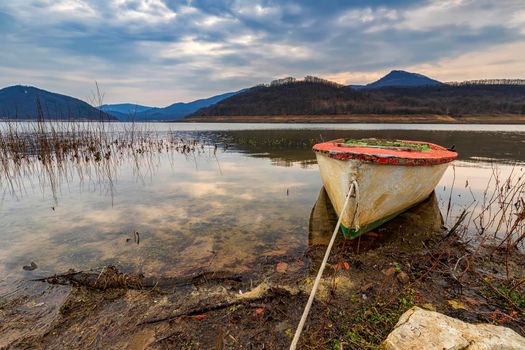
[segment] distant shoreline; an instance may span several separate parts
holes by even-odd
[[[499,115],[468,115],[459,117],[455,117],[446,115],[378,115],[366,114],[364,115],[286,115],[254,116],[196,116],[174,121],[174,122],[193,123],[199,123],[203,122],[210,123],[296,123],[329,124],[337,123],[352,124],[356,123],[375,124],[448,124],[513,124],[520,125],[525,124],[525,115],[513,115],[509,114]]]
[[[446,115],[391,115],[367,114],[359,115],[356,114],[352,115],[278,115],[256,116],[198,116],[175,120],[137,120],[133,121],[107,120],[71,119],[60,119],[48,118],[43,121],[50,122],[115,123],[131,123],[129,122],[144,123],[245,123],[262,124],[260,123],[275,124],[386,124],[467,124],[479,125],[490,124],[513,125],[525,125],[525,115],[502,114],[498,115],[468,115],[457,117]],[[5,122],[9,123],[18,122],[39,122],[35,119],[25,118],[0,118],[0,122]]]

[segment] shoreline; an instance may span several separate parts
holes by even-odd
[[[256,116],[202,116],[188,117],[184,119],[171,121],[169,122],[184,123],[200,123],[204,122],[209,123],[259,123],[292,124],[296,123],[319,124],[331,124],[335,123],[348,124],[355,124],[359,123],[370,124],[453,124],[497,124],[520,125],[525,124],[525,115],[491,115],[487,116],[473,115],[469,115],[457,117],[442,115],[388,115],[367,114],[363,115],[278,115]]]
[[[251,116],[190,116],[182,119],[168,120],[98,120],[76,119],[60,119],[48,118],[42,121],[49,122],[113,123],[211,123],[232,124],[239,123],[268,124],[431,124],[454,125],[525,125],[525,115],[501,114],[503,115],[466,115],[459,117],[444,115],[428,115],[424,114],[402,115],[360,114],[352,115],[273,115]],[[0,118],[0,123],[33,122],[40,122],[35,119],[13,118]]]

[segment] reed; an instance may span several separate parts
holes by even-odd
[[[148,123],[110,123],[101,121],[85,122],[69,120],[65,121],[46,120],[42,117],[35,121],[20,122],[8,121],[0,124],[0,190],[7,191],[16,196],[24,191],[24,185],[36,175],[41,188],[49,187],[56,202],[56,194],[61,182],[71,180],[75,174],[82,182],[88,180],[100,184],[105,184],[112,193],[115,174],[124,161],[132,160],[134,174],[138,177],[142,177],[145,171],[151,174],[161,153],[178,153],[190,158],[204,154],[216,158],[214,145],[173,132],[158,133]]]
[[[514,164],[507,176],[502,176],[501,171],[497,166],[491,164],[491,174],[480,197],[474,195],[470,184],[464,185],[472,195],[472,202],[464,207],[458,207],[455,211],[459,214],[451,218],[450,223],[455,221],[451,229],[466,241],[475,242],[477,247],[491,246],[495,249],[505,248],[509,253],[514,250],[523,248],[525,237],[525,171],[522,164]],[[449,195],[447,214],[450,208],[452,189]]]
[[[476,196],[472,190],[471,186],[468,182],[464,185],[472,195],[472,200],[468,205],[461,207],[456,204],[454,213],[447,222],[450,227],[441,247],[432,259],[434,261],[432,269],[435,273],[438,269],[444,274],[449,276],[461,286],[469,274],[480,273],[476,268],[487,258],[502,267],[502,280],[498,282],[503,286],[509,285],[513,288],[520,284],[519,275],[515,270],[522,262],[525,249],[525,171],[522,165],[516,163],[505,176],[497,166],[491,165],[491,174],[480,196]],[[450,254],[454,249],[449,248],[458,241],[449,238],[455,236],[468,247],[462,255]],[[498,287],[486,282],[488,286],[493,289]],[[452,195],[450,190],[449,201]]]

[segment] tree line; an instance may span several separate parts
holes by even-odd
[[[420,87],[406,87],[357,90],[351,88],[316,82],[301,81],[267,86],[261,85],[235,95],[216,104],[199,110],[192,115],[199,116],[218,116],[285,115],[375,114],[432,114],[460,116],[464,114],[525,114],[525,85],[499,85],[495,84],[485,85],[447,85]]]

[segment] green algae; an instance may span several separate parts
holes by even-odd
[[[371,138],[366,139],[348,139],[344,141],[344,145],[357,146],[369,147],[388,148],[404,148],[414,149],[418,151],[429,151],[433,149],[426,143],[418,143],[406,141],[398,140],[379,139]]]

